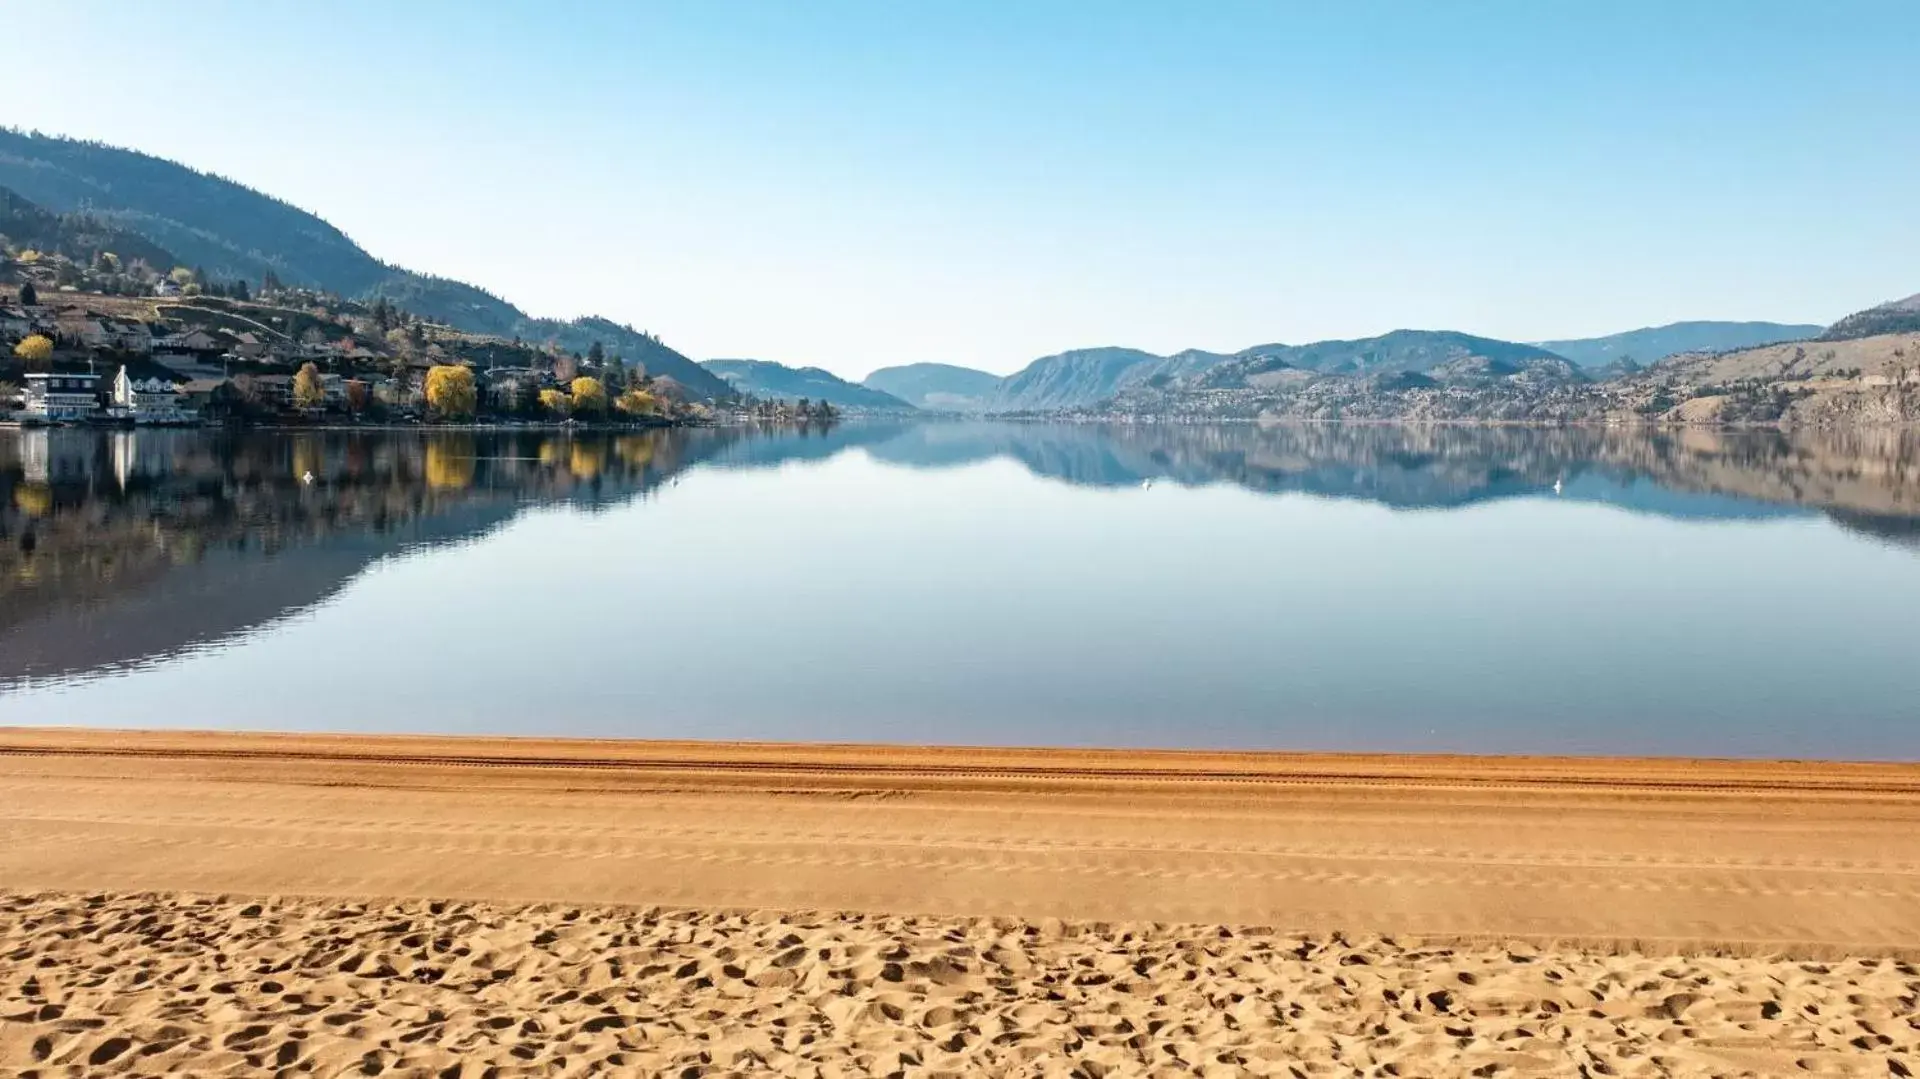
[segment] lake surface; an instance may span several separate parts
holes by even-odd
[[[1366,427],[1101,427],[928,422],[804,431],[693,430],[604,438],[527,434],[0,431],[0,724],[964,743],[1920,759],[1920,447],[1912,433],[1846,436]]]

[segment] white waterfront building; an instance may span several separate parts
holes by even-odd
[[[98,391],[99,378],[96,374],[32,372],[25,375],[25,391],[23,397],[22,419],[29,422],[68,422],[86,419],[99,412]]]
[[[181,382],[158,376],[142,378],[132,376],[124,365],[115,376],[110,395],[112,415],[144,425],[186,423],[195,417],[186,406]]]

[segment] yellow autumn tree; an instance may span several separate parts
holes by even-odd
[[[608,401],[604,385],[596,378],[582,376],[574,379],[570,385],[572,396],[572,410],[575,415],[596,416],[603,415],[607,409]]]
[[[633,417],[653,416],[659,413],[659,401],[651,394],[636,387],[623,392],[614,404],[620,412]]]
[[[54,351],[54,341],[43,335],[35,334],[25,338],[15,346],[14,354],[28,369],[43,369],[49,365]]]
[[[542,410],[557,417],[565,417],[569,410],[571,401],[568,395],[560,390],[553,388],[542,389],[539,395],[539,403]]]
[[[326,391],[319,372],[315,364],[308,362],[299,369],[293,383],[293,398],[295,406],[302,409],[315,409],[323,407],[326,402]]]
[[[431,415],[443,420],[457,420],[472,419],[477,409],[477,392],[472,371],[464,366],[450,365],[440,365],[429,368],[425,386],[426,397]]]

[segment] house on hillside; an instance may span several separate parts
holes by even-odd
[[[26,422],[72,422],[91,418],[99,412],[99,378],[96,374],[31,372],[24,376],[22,419]]]
[[[265,343],[258,335],[248,330],[235,335],[229,352],[241,358],[257,360],[266,357],[267,351]]]
[[[118,351],[144,355],[151,352],[153,343],[150,329],[145,323],[135,320],[90,315],[83,311],[66,311],[58,318],[56,334],[64,343],[91,351]]]
[[[14,307],[0,307],[0,343],[13,344],[33,333],[33,322],[25,310]]]
[[[228,340],[200,329],[195,329],[185,333],[165,335],[154,339],[151,347],[156,355],[188,356],[204,361],[216,358],[227,351],[230,344]]]
[[[512,411],[537,397],[546,382],[544,373],[525,368],[497,368],[479,372],[482,399],[489,408],[498,411]]]
[[[52,336],[61,347],[75,350],[104,347],[105,331],[97,322],[80,309],[74,308],[61,311],[57,317],[55,332]]]
[[[294,388],[296,375],[263,375],[255,377],[255,384],[260,389],[263,400],[280,407],[294,408]],[[325,407],[342,407],[346,399],[345,379],[338,374],[322,373],[320,379],[325,398]]]
[[[252,383],[262,401],[280,407],[291,407],[293,393],[293,375],[272,374],[253,376]]]
[[[110,348],[138,355],[149,355],[152,350],[152,330],[145,322],[129,319],[105,318],[100,322]]]
[[[193,378],[178,386],[183,407],[203,420],[224,421],[231,419],[240,407],[240,395],[229,378]]]
[[[58,313],[51,307],[42,303],[41,305],[25,306],[20,309],[26,312],[32,324],[32,332],[49,336],[55,335],[58,328]]]
[[[137,425],[175,425],[193,422],[198,416],[187,404],[182,389],[188,381],[170,373],[162,374],[155,372],[135,375],[129,366],[122,365],[115,376],[109,396],[109,413],[117,418],[130,420]]]
[[[236,334],[231,345],[231,353],[239,358],[255,362],[291,357],[292,351],[285,344],[269,340],[262,335],[249,331]]]

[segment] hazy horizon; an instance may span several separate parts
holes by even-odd
[[[1635,2],[1582,11],[1498,2],[1461,12],[1388,1],[1340,8],[1228,3],[1201,11],[1134,2],[1108,6],[836,3],[798,8],[747,2],[527,9],[505,4],[341,5],[320,12],[224,3],[126,35],[117,5],[84,0],[62,7],[59,33],[90,43],[96,71],[141,73],[140,79],[24,79],[9,96],[0,124],[130,147],[232,178],[327,218],[382,260],[482,286],[539,315],[602,314],[653,331],[688,356],[759,358],[858,378],[879,367],[933,361],[1006,374],[1047,353],[1116,344],[1162,353],[1369,336],[1400,328],[1446,329],[1517,341],[1577,338],[1695,319],[1821,323],[1917,290],[1909,255],[1920,235],[1906,187],[1920,156],[1908,119],[1920,105],[1899,27],[1920,31],[1920,8],[1872,0],[1827,5]],[[312,56],[339,57],[344,78],[239,79],[224,65],[152,62],[154,57],[243,56],[259,71],[310,71]]]

